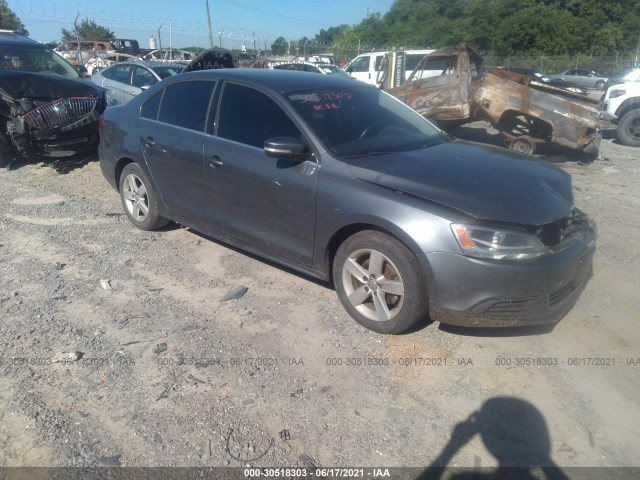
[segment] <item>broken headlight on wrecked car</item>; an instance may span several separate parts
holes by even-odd
[[[468,224],[452,224],[451,228],[454,235],[463,252],[466,256],[484,259],[499,260],[531,260],[543,256],[547,253],[547,249],[540,239],[533,234],[523,230],[515,230],[498,227],[483,226]]]

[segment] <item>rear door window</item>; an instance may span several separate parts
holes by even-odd
[[[129,77],[131,69],[131,65],[114,65],[110,70],[105,76],[111,80],[122,83],[129,84]]]
[[[204,131],[205,122],[215,84],[213,81],[184,81],[169,85],[165,90],[160,107],[158,118],[159,121],[180,127],[198,131]]]

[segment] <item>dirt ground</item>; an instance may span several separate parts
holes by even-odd
[[[426,467],[433,464],[470,467],[495,467],[501,465],[555,465],[565,470],[575,467],[640,466],[640,350],[640,221],[640,150],[618,144],[614,130],[605,130],[599,160],[582,165],[575,158],[549,157],[573,176],[576,205],[596,219],[599,235],[593,277],[576,305],[554,329],[472,330],[429,324],[403,336],[382,336],[363,329],[346,315],[331,287],[230,248],[177,225],[153,234],[135,229],[123,213],[117,193],[104,182],[97,161],[56,169],[41,163],[21,163],[0,173],[0,466],[343,466]],[[476,125],[459,128],[458,136],[499,144],[499,138]],[[240,285],[248,289],[241,298],[219,301]]]

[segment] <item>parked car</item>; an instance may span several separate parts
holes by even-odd
[[[110,42],[87,40],[80,41],[70,41],[62,44],[53,50],[55,51],[72,64],[77,65],[84,65],[88,59],[92,57],[108,55],[115,52],[116,48]]]
[[[338,76],[251,69],[220,69],[181,74],[153,86],[123,106],[105,110],[99,152],[102,174],[119,193],[125,213],[136,227],[152,231],[172,220],[280,264],[333,283],[344,308],[359,323],[375,332],[400,333],[427,319],[460,325],[499,326],[556,323],[572,306],[589,277],[595,246],[595,228],[586,215],[574,207],[570,175],[549,163],[497,147],[483,146],[453,139],[404,104],[379,89]]]
[[[335,74],[350,78],[354,78],[343,70],[334,65],[326,63],[314,63],[306,61],[292,61],[290,62],[280,62],[272,64],[269,68],[279,70],[299,71],[326,74]]]
[[[116,53],[100,56],[93,57],[88,59],[84,66],[89,77],[90,78],[93,74],[105,69],[116,63],[127,61],[133,61],[138,60],[138,58],[129,54],[116,52]]]
[[[608,87],[621,83],[636,82],[640,82],[640,68],[628,67],[617,73],[609,77],[608,81],[607,86]]]
[[[630,82],[614,85],[608,88],[603,98],[602,118],[617,125],[617,132],[620,142],[628,146],[640,147],[640,82]]]
[[[104,70],[99,71],[91,76],[91,80],[97,85],[105,89],[107,105],[112,106],[126,103],[144,90],[165,78],[178,74],[183,70],[184,65],[166,62],[150,61],[120,62]]]
[[[573,93],[577,93],[585,95],[588,94],[588,88],[583,86],[583,87],[571,83],[560,78],[553,78],[548,74],[536,70],[531,68],[523,67],[502,67],[503,69],[531,76],[535,80],[546,84],[555,86],[562,89]]]
[[[562,79],[579,86],[583,86],[589,88],[594,88],[598,90],[604,90],[608,81],[607,77],[595,71],[582,69],[569,69],[554,75],[551,77]]]
[[[104,108],[103,92],[90,81],[81,78],[76,69],[55,52],[22,34],[2,31],[0,35],[0,166],[7,166],[17,155],[28,156],[32,154],[61,157],[96,149],[98,142],[98,119]]]
[[[198,55],[191,51],[182,50],[176,49],[157,49],[145,54],[142,58],[145,60],[164,60],[174,62],[183,63],[187,63],[194,59]]]

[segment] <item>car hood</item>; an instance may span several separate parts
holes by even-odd
[[[414,151],[388,154],[346,160],[353,174],[358,179],[425,199],[458,210],[478,219],[530,226],[540,226],[570,216],[573,204],[573,198],[570,175],[546,162],[495,147],[483,146],[457,140]]]
[[[29,98],[41,100],[83,96],[99,97],[99,88],[88,80],[65,77],[57,75],[50,75],[24,72],[20,71],[0,71],[0,91],[5,95],[13,99]]]

